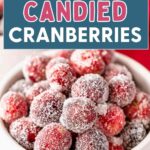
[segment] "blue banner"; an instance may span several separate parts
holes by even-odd
[[[121,1],[117,0],[101,1],[97,0],[85,1],[68,0],[48,1],[35,0],[37,1],[21,0],[5,0],[4,9],[5,10],[4,15],[4,48],[7,49],[98,49],[102,48],[109,49],[148,49],[148,0],[127,0]]]

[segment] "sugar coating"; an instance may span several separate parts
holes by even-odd
[[[35,125],[31,120],[32,119],[28,118],[23,117],[11,123],[10,127],[9,128],[10,133],[13,138],[21,145],[25,148],[29,150],[32,150],[33,149],[33,145],[35,140],[35,138],[40,130],[40,128]]]
[[[123,65],[113,63],[114,59],[112,51],[102,50],[88,50],[76,51],[72,54],[73,51],[63,51],[50,51],[48,56],[32,56],[24,62],[23,71],[25,79],[18,80],[9,90],[10,91],[20,95],[22,97],[14,96],[16,97],[10,96],[7,104],[7,100],[0,101],[0,116],[8,125],[10,133],[15,140],[26,149],[33,149],[33,145],[35,138],[41,127],[45,127],[53,124],[49,135],[47,134],[49,129],[44,132],[42,137],[41,135],[34,146],[34,150],[91,150],[122,150],[126,149],[128,150],[134,147],[146,137],[146,129],[149,129],[150,123],[150,96],[146,93],[139,90],[135,90],[131,72]],[[99,138],[98,134],[93,134],[93,131],[88,134],[85,134],[90,130],[94,130],[106,135],[109,141],[106,145],[104,139]],[[30,104],[33,100],[37,99],[32,109],[28,118],[24,117],[28,115],[28,107],[26,101]],[[122,132],[126,122],[124,116],[127,115],[127,121],[134,121],[132,123],[138,126],[127,127],[131,124],[129,123]],[[64,105],[65,112],[62,113],[63,105],[66,98],[62,93],[70,97],[73,96],[72,100],[68,101]],[[51,72],[52,80],[46,80],[46,73],[50,70],[54,70]],[[72,90],[74,85],[82,78],[87,75],[88,77],[83,81],[79,82],[74,89],[78,90]],[[76,98],[82,99],[82,102],[74,103]],[[110,109],[110,105],[114,105],[117,104],[119,106]],[[106,78],[99,81],[100,74]],[[82,139],[80,138],[83,134],[87,135]],[[120,135],[126,139],[124,140],[120,139]],[[125,115],[122,110],[121,107],[125,110]],[[60,120],[61,124],[53,122],[57,122]],[[105,84],[105,82],[108,88],[108,93]],[[48,94],[41,94],[48,91]],[[55,65],[57,69],[52,69]],[[76,77],[79,77],[76,82],[75,83]],[[75,97],[71,94],[75,92]],[[70,134],[65,134],[67,130]],[[71,134],[67,129],[73,132]],[[110,88],[111,83],[113,88]],[[115,103],[115,104],[111,104],[110,102]],[[135,95],[133,99],[131,97]],[[71,58],[71,64],[70,61],[70,56]],[[102,95],[99,94],[101,91]]]
[[[45,91],[36,97],[34,99],[32,103],[31,102],[30,112],[30,116],[33,122],[37,125],[41,127],[43,127],[48,124],[52,122],[58,122],[59,120],[59,118],[62,112],[63,103],[66,97],[62,93],[53,91],[51,90],[47,90]]]
[[[84,132],[93,126],[97,117],[96,108],[95,104],[91,100],[84,97],[77,97],[75,98],[70,98],[66,100],[65,101],[63,106],[63,110],[60,119],[61,124],[69,130],[70,130],[76,133],[82,133]]]
[[[87,74],[83,76],[82,76],[76,80],[76,82],[72,85],[71,92],[72,97],[84,97],[89,98],[96,103],[102,103],[108,100],[109,92],[109,88],[107,83],[100,75],[96,74]]]
[[[124,145],[113,145],[113,143],[109,143],[109,150],[125,150],[123,146]]]
[[[17,81],[10,87],[9,91],[18,92],[24,95],[25,95],[26,90],[32,86],[32,82],[27,81],[24,79],[22,79]]]
[[[0,101],[0,116],[5,122],[9,124],[17,119],[27,115],[28,113],[28,108],[27,103],[24,98],[24,96],[19,93],[14,92],[10,91],[6,93],[2,96],[2,97]]]
[[[123,146],[124,145],[113,145],[113,143],[109,143],[109,150],[125,150]]]
[[[113,145],[122,145],[123,143],[123,139],[120,137],[116,137],[114,136],[109,138],[109,142],[113,143]]]
[[[61,63],[57,63],[59,64],[56,64],[52,67],[50,69],[46,70],[46,76],[48,81],[49,81],[51,88],[55,90],[58,89],[58,91],[67,92],[69,91],[72,85],[76,78],[75,72],[74,71],[69,64]]]
[[[27,81],[36,82],[40,81],[45,79],[45,74],[46,66],[49,60],[49,58],[48,57],[43,55],[38,55],[40,56],[32,56],[27,58],[24,62],[23,69],[22,68],[23,74],[24,76]]]
[[[135,83],[126,76],[121,74],[118,75],[113,77],[109,82],[110,97],[110,101],[117,104],[118,106],[123,107],[127,106],[129,104],[134,100],[136,93],[136,88]]]
[[[114,58],[114,54],[112,50],[99,50],[102,58],[106,65],[111,64],[109,63],[113,62]]]
[[[107,81],[111,80],[114,76],[116,76],[120,74],[126,75],[128,78],[132,80],[132,74],[131,73],[126,66],[118,64],[114,64],[113,63],[109,64],[106,68],[106,69],[104,73],[104,77]]]
[[[46,90],[48,90],[50,87],[49,83],[47,82],[49,81],[44,80],[43,81],[39,81],[39,82],[33,84],[33,86],[32,86],[26,90],[25,94],[27,102],[29,103],[27,104],[31,104],[32,100],[33,102],[34,97],[38,96],[40,94]]]
[[[100,54],[99,50],[77,50],[73,52],[70,59],[71,63],[73,67],[76,71],[78,74],[82,75],[90,73],[97,73],[102,74],[105,68],[105,64]]]
[[[64,128],[61,124],[57,123],[50,123],[50,124],[46,126],[41,130],[36,138],[36,140],[34,144],[34,150],[69,150],[71,146],[72,142],[72,140],[71,133]]]
[[[122,109],[116,105],[115,104],[111,104],[109,103],[107,107],[107,113],[103,114],[99,114],[98,118],[96,122],[95,126],[99,129],[107,136],[112,136],[116,135],[120,133],[124,127],[126,123],[125,119],[125,115]]]
[[[138,91],[135,98],[133,102],[124,108],[124,110],[128,118],[128,119],[133,120],[141,121],[145,126],[145,127],[149,125],[150,123],[150,95],[147,94],[147,93],[140,91]]]
[[[146,131],[142,123],[132,122],[130,122],[124,129],[122,133],[123,142],[124,146],[127,150],[130,150],[137,145],[144,139],[146,135]]]
[[[103,104],[98,104],[96,108],[97,113],[100,115],[106,115],[108,110],[108,108],[109,108],[107,103],[101,103]]]
[[[62,57],[56,57],[52,59],[51,59],[47,65],[46,68],[46,70],[48,70],[53,66],[56,64],[61,63],[69,64],[69,59]]]
[[[94,128],[91,129],[81,134],[79,134],[76,140],[76,150],[109,150],[109,146],[108,141],[106,137],[101,131]]]
[[[110,137],[108,138],[109,144],[109,150],[125,150],[123,144],[123,139],[121,137],[113,136],[114,137]]]

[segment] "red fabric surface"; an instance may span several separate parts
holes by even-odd
[[[127,55],[132,58],[136,60],[142,64],[147,68],[150,70],[150,50],[145,51],[147,50],[138,50],[134,51],[130,50],[132,51],[126,50],[121,50],[123,51],[118,51],[120,52]]]

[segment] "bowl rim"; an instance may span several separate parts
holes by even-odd
[[[13,68],[9,71],[8,72],[6,76],[4,76],[0,82],[0,99],[2,95],[6,92],[5,89],[6,85],[10,82],[11,82],[11,79],[15,77],[13,76],[18,76],[22,77],[20,75],[22,74],[21,70],[23,62],[22,60],[22,62],[18,64]],[[25,148],[24,148],[15,141],[9,133],[8,129],[5,124],[3,120],[0,117],[0,127],[1,133],[3,136],[8,142],[7,141],[8,145],[12,145],[12,144],[15,146],[12,146],[17,148],[17,150],[25,150]],[[7,90],[10,88],[6,88]],[[13,83],[12,81],[12,83],[11,86]]]
[[[11,86],[14,82],[10,81],[16,76],[17,76],[16,80],[17,82],[17,79],[21,78],[22,74],[22,65],[24,61],[22,61],[9,71],[6,76],[1,79],[0,84],[0,97],[8,90],[8,86],[6,91],[6,84],[7,86],[9,82],[11,82]],[[117,60],[118,61],[122,63],[126,63],[138,66],[135,68],[137,72],[141,74],[141,72],[147,77],[149,78],[148,83],[150,86],[150,73],[145,67],[135,60],[123,54],[117,53],[119,52],[114,52],[114,55]],[[18,150],[25,150],[25,148],[24,148],[15,141],[11,136],[8,131],[7,126],[6,128],[5,124],[1,118],[0,120],[0,128],[1,132],[5,135],[6,140],[10,140],[8,141],[10,144],[14,144],[14,145],[17,149]],[[131,150],[140,150],[149,143],[150,143],[150,131],[143,140],[136,146]],[[149,93],[150,95],[150,90]]]

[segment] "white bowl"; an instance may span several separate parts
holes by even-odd
[[[136,61],[124,55],[117,53],[115,53],[116,61],[127,66],[130,70],[131,71],[138,86],[146,92],[150,94],[150,72]],[[0,120],[0,148],[7,150],[26,150],[18,144],[10,135],[5,125],[1,119]],[[15,81],[22,78],[22,74],[21,70],[22,66],[22,63],[21,63],[15,67],[8,73],[7,74],[1,82],[0,85],[0,97],[4,94]],[[149,150],[150,142],[150,132],[141,143],[136,146],[133,150]]]

